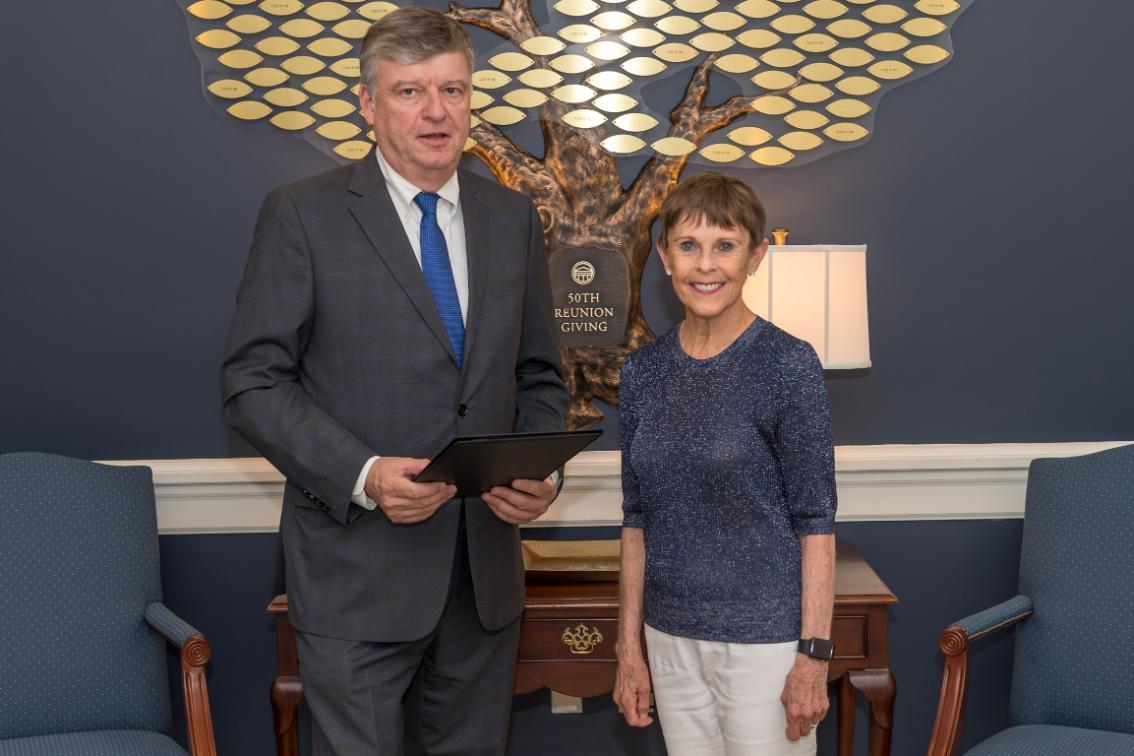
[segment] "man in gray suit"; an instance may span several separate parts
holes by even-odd
[[[316,754],[503,754],[523,597],[523,573],[517,525],[543,515],[557,493],[553,480],[516,480],[474,499],[455,499],[453,485],[411,480],[455,435],[562,429],[567,402],[551,310],[547,264],[540,221],[527,198],[457,167],[470,127],[472,48],[462,26],[433,10],[407,6],[376,22],[362,43],[360,105],[375,134],[377,151],[357,163],[272,191],[261,210],[225,351],[221,377],[225,419],[287,476],[281,523],[291,621],[297,631],[301,679],[313,717]]]

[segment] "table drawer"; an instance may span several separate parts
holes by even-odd
[[[607,619],[584,619],[526,620],[522,622],[519,657],[526,661],[608,661],[616,659],[615,648],[618,624],[617,620]]]
[[[866,615],[835,615],[832,621],[832,639],[835,644],[835,659],[866,659],[868,653],[867,635],[868,623]]]

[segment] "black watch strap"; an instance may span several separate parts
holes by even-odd
[[[798,651],[811,658],[823,661],[829,661],[833,658],[835,647],[832,641],[818,638],[809,638],[807,639],[800,639],[798,643]]]

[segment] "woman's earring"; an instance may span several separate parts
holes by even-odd
[[[665,273],[667,276],[671,276],[672,274],[672,270],[668,268],[665,268]]]

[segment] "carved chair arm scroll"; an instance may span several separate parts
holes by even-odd
[[[192,756],[216,756],[216,750],[205,673],[205,666],[211,657],[211,648],[202,634],[158,601],[146,605],[144,617],[147,624],[170,644],[179,649],[190,746]]]

